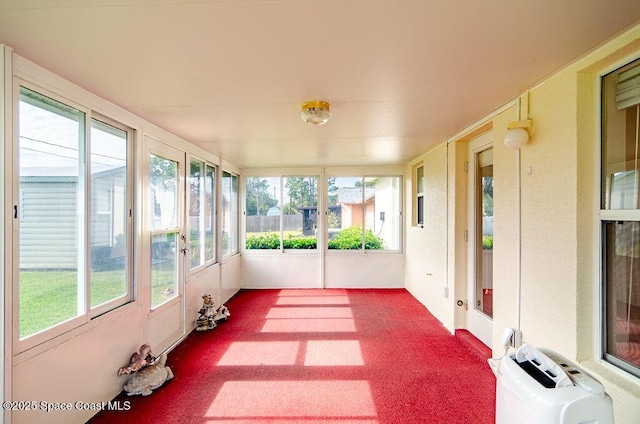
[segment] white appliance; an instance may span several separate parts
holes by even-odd
[[[613,424],[613,408],[611,398],[605,393],[603,385],[585,372],[574,363],[554,352],[546,349],[537,349],[525,343],[514,354],[505,356],[501,359],[497,369],[496,404],[496,424]]]

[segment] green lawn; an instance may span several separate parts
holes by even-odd
[[[20,271],[20,337],[23,338],[72,318],[78,315],[77,300],[78,295],[77,284],[77,271],[52,271]],[[124,271],[120,270],[92,272],[91,304],[94,306],[99,305],[124,293]]]
[[[20,338],[26,337],[78,316],[77,299],[78,295],[77,284],[77,271],[64,271],[48,270],[46,271],[20,271]],[[91,306],[94,307],[126,293],[124,269],[91,272]],[[153,265],[151,294],[153,307],[158,305],[175,296],[174,265],[173,261],[162,261]]]

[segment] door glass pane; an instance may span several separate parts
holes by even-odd
[[[19,160],[19,271],[19,337],[24,338],[84,313],[85,307],[84,277],[85,273],[84,197],[85,187],[84,176],[85,114],[52,99],[21,87],[19,106]]]
[[[91,184],[91,308],[127,294],[127,276],[126,267],[128,208],[127,201],[127,132],[93,119],[91,125],[91,152],[90,156]]]
[[[178,292],[177,281],[178,283],[178,255],[180,251],[178,245],[178,232],[171,232],[167,233],[157,234],[152,235],[151,242],[152,263],[151,264],[151,305],[152,309],[177,296]]]
[[[151,188],[151,230],[168,229],[177,227],[178,219],[178,201],[177,178],[178,166],[177,162],[173,161],[151,154],[150,157],[151,170],[150,168]]]
[[[626,363],[640,368],[640,222],[622,221],[604,222],[605,236],[605,260],[606,302],[605,306],[606,314],[606,353]]]
[[[373,249],[396,250],[400,250],[400,233],[401,229],[400,214],[400,177],[365,177],[365,201],[364,205],[365,219],[365,249]]]
[[[178,270],[178,257],[180,250],[178,245],[179,231],[179,215],[178,162],[150,154],[151,194],[151,280],[151,305],[152,309],[173,298],[178,295],[178,283],[179,279]]]
[[[280,177],[272,177],[268,178],[258,177],[248,177],[245,179],[246,187],[246,249],[280,249],[280,217],[281,213],[280,200]]]
[[[317,245],[318,191],[318,177],[286,177],[284,180],[284,194],[283,217],[284,233],[283,244],[285,249],[316,249]]]
[[[493,306],[493,190],[494,186],[493,173],[493,150],[490,148],[476,155],[477,160],[476,183],[476,226],[477,230],[476,237],[476,272],[475,309],[492,318]]]

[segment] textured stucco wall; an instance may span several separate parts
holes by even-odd
[[[600,360],[599,315],[599,181],[598,177],[599,145],[599,77],[640,56],[640,25],[620,35],[524,93],[521,98],[526,116],[518,116],[518,101],[482,119],[465,134],[449,140],[449,155],[447,159],[436,149],[421,156],[418,160],[440,159],[449,161],[449,177],[446,181],[450,215],[444,230],[448,235],[448,279],[450,286],[449,306],[441,306],[443,299],[437,286],[415,286],[429,264],[445,259],[438,253],[428,249],[426,234],[415,228],[407,228],[407,286],[448,328],[453,320],[455,328],[465,327],[465,313],[455,306],[456,299],[465,295],[467,279],[459,265],[467,247],[455,240],[465,230],[464,209],[464,173],[452,158],[461,153],[460,144],[471,140],[468,134],[491,124],[494,141],[494,298],[493,345],[494,357],[503,354],[500,340],[504,327],[520,327],[524,342],[554,350],[571,359],[579,361],[602,383],[614,401],[615,422],[619,424],[636,423],[640,414],[640,380]],[[529,117],[534,124],[530,142],[518,152],[505,147],[502,141],[508,123]],[[424,218],[439,221],[444,209]],[[411,249],[422,249],[420,255]]]

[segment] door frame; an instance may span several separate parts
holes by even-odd
[[[467,207],[468,225],[467,262],[468,266],[467,273],[467,286],[466,291],[467,305],[466,316],[467,330],[481,341],[488,346],[492,346],[493,321],[490,317],[476,310],[476,263],[477,253],[476,251],[477,241],[476,198],[477,193],[475,186],[477,167],[476,155],[493,147],[493,142],[492,131],[488,131],[469,141],[468,146],[468,177],[467,181],[468,187],[467,193],[468,197]]]
[[[141,271],[142,281],[147,282],[138,286],[138,295],[148,312],[144,333],[144,340],[152,346],[155,351],[161,352],[166,350],[186,336],[186,298],[185,294],[186,284],[186,255],[182,249],[186,247],[185,234],[185,225],[187,152],[145,135],[142,163],[144,177],[142,187],[143,192],[142,219],[142,247],[144,254],[144,259]],[[151,207],[150,154],[163,157],[178,162],[177,183],[177,219],[178,239],[176,245],[182,251],[177,253],[177,286],[178,292],[176,296],[154,309],[151,308],[152,301],[151,294],[151,274],[152,250],[151,241],[152,233],[150,220]]]

